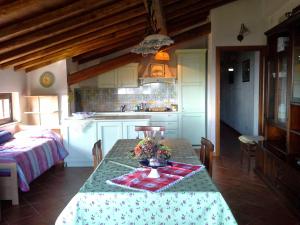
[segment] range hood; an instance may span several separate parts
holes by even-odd
[[[175,84],[176,80],[176,78],[174,77],[143,77],[138,79],[140,79],[140,81],[141,85],[153,83],[168,83]]]
[[[172,75],[172,74],[169,68],[168,64],[164,63],[148,63],[144,73],[140,79],[139,77],[141,85],[153,83],[170,83],[175,84],[176,80],[176,77]]]

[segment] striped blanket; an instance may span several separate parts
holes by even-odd
[[[7,142],[0,146],[0,163],[15,162],[17,166],[18,180],[18,184],[20,189],[25,192],[30,190],[29,183],[32,181],[59,161],[64,159],[68,154],[62,143],[62,141],[58,135],[53,132],[49,130],[45,130],[41,131],[21,131],[18,137]],[[5,176],[5,171],[1,171],[4,172],[0,176]]]

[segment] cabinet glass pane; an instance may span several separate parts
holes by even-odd
[[[300,102],[300,30],[299,32],[300,27],[297,27],[295,35],[295,38],[294,45],[295,43],[293,57],[294,55],[293,63],[294,61],[293,70],[293,96],[292,101],[296,102]]]
[[[278,82],[277,89],[278,97],[277,95],[278,100],[277,111],[277,117],[279,122],[284,123],[286,122],[287,118],[287,101],[286,103],[287,95],[286,97],[287,91],[287,52],[285,51],[278,53]]]
[[[274,120],[275,100],[275,93],[276,75],[276,67],[275,60],[271,58],[269,63],[269,67],[268,72],[269,70],[268,77],[269,81],[268,88],[269,88],[268,93],[269,91],[268,95],[269,99],[268,104],[269,104],[268,111],[268,119]]]

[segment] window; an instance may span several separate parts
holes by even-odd
[[[10,93],[0,93],[0,125],[3,124],[7,123],[12,122],[13,118],[12,117],[13,114],[12,109],[12,94]]]

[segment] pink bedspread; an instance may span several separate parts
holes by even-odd
[[[68,154],[62,143],[62,141],[58,135],[51,131],[27,131],[20,135],[16,138],[9,141],[0,146],[0,163],[15,162],[17,166],[18,180],[18,184],[20,189],[25,192],[30,190],[29,183],[51,167],[59,161],[64,159]]]

